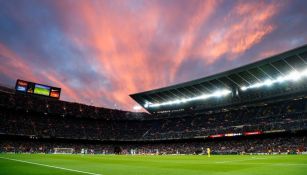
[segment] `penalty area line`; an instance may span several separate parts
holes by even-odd
[[[80,173],[84,174],[95,175],[103,175],[101,174],[94,173],[83,171],[77,170],[66,168],[55,166],[44,164],[38,163],[27,161],[16,159],[8,158],[4,157],[0,157],[0,159],[8,160],[13,161],[24,163],[35,165],[47,167],[57,169],[68,171]]]

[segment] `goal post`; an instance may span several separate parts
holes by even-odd
[[[54,148],[54,154],[73,154],[74,153],[74,149],[72,148]]]

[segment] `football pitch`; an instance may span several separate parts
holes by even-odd
[[[0,154],[0,174],[11,175],[48,175],[106,175],[209,175],[219,175],[223,174],[232,175],[307,175],[307,155],[272,155],[242,156],[238,155],[230,156],[213,156],[209,158],[205,156],[180,155],[146,156],[139,155],[135,156],[127,155],[70,155],[16,154]]]

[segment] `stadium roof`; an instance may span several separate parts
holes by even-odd
[[[307,75],[307,45],[305,45],[285,52],[244,66],[220,73],[214,75],[191,81],[166,87],[129,95],[143,107],[150,112],[153,112],[167,109],[167,106],[174,104],[180,105],[181,103],[185,103],[193,100],[197,100],[204,104],[204,99],[215,97],[219,97],[227,95],[229,93],[237,91],[237,90],[244,91],[250,88],[259,87],[265,85],[269,85],[279,81],[283,81],[289,79],[297,79],[301,74]]]

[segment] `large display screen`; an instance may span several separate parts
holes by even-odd
[[[60,97],[61,88],[53,87],[36,83],[26,81],[22,80],[17,80],[15,88],[16,90],[17,91],[32,94],[34,94],[51,97],[54,98],[59,99]]]
[[[41,85],[35,84],[34,93],[37,94],[42,95],[49,96],[50,92],[50,87]]]

